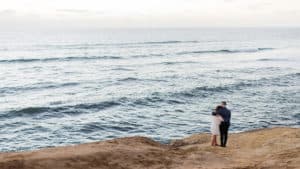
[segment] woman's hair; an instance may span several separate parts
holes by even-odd
[[[222,106],[218,105],[215,110],[216,110],[216,112],[223,108]]]
[[[214,116],[218,115],[218,111],[223,108],[223,107],[219,105],[219,107],[218,105],[212,113],[213,117]]]

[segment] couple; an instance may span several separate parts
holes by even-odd
[[[217,135],[221,135],[220,136],[221,147],[226,147],[229,125],[230,127],[231,112],[230,110],[226,108],[227,103],[224,101],[220,104],[222,105],[217,106],[215,110],[212,113],[212,121],[211,130],[212,136],[211,145],[214,146],[218,146],[217,141]]]

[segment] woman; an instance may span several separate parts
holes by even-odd
[[[218,146],[217,141],[217,135],[220,135],[220,131],[219,126],[220,124],[223,120],[223,118],[219,115],[217,113],[221,108],[222,110],[222,106],[217,106],[214,112],[212,112],[212,117],[211,132],[212,133],[211,146]]]

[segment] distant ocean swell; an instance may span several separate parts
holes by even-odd
[[[175,44],[173,45],[180,44],[187,44],[192,43],[194,44],[199,43],[203,43],[200,41],[185,41],[172,40],[168,41],[155,41],[137,42],[117,43],[90,43],[70,44],[54,44],[56,45],[51,44],[35,45],[30,47],[36,48],[34,49],[37,51],[53,49],[58,49],[56,50],[65,49],[92,49],[102,47],[125,47],[140,46],[144,47],[146,45],[170,45]],[[16,49],[10,48],[0,48],[0,51],[7,51],[14,50]],[[204,43],[208,41],[203,41]]]
[[[76,44],[72,44],[54,45],[37,45],[37,47],[48,49],[50,48],[61,49],[82,49],[98,47],[104,46],[121,46],[140,45],[157,45],[172,44],[176,44],[195,43],[201,43],[201,41],[185,41],[171,40],[169,41],[154,41],[140,42],[122,43],[98,43]],[[5,48],[1,49],[0,50],[8,50]]]
[[[264,78],[256,80],[249,80],[221,86],[203,86],[185,90],[181,91],[177,91],[164,93],[156,92],[141,98],[135,98],[123,97],[113,100],[105,101],[97,103],[85,103],[74,105],[48,106],[50,107],[31,107],[25,108],[18,110],[12,110],[8,112],[0,112],[0,118],[14,118],[18,117],[39,118],[51,118],[60,117],[66,115],[76,115],[84,113],[91,113],[99,111],[117,106],[128,106],[132,107],[149,106],[149,107],[154,106],[158,103],[164,103],[172,105],[175,104],[183,104],[191,98],[197,97],[202,98],[209,97],[215,94],[220,93],[230,93],[242,90],[249,88],[275,86],[286,86],[285,82],[291,80],[300,80],[300,73],[293,73],[285,75],[270,78]],[[128,79],[123,79],[126,81]]]
[[[18,63],[35,62],[45,62],[62,61],[68,61],[85,60],[93,60],[110,59],[122,59],[121,57],[115,56],[86,56],[82,57],[80,56],[78,57],[60,57],[42,58],[33,58],[25,59],[27,58],[18,59],[4,60],[0,60],[0,63]]]
[[[200,51],[190,51],[176,53],[179,55],[192,54],[203,54],[210,53],[215,54],[219,53],[223,54],[230,53],[253,53],[263,51],[269,50],[273,50],[275,48],[257,48],[253,49],[235,49],[237,50],[232,49],[228,49],[214,50],[210,50],[204,51],[206,50]]]
[[[145,57],[152,57],[159,56],[157,57],[165,56],[162,54],[151,54],[147,55],[135,55],[126,57],[122,56],[88,56],[60,57],[40,58],[26,58],[12,59],[8,59],[0,60],[0,64],[7,63],[18,63],[45,62],[53,62],[72,61],[92,60],[115,59],[121,59]],[[177,55],[196,54],[219,54],[242,53],[252,53],[264,51],[268,50],[272,50],[275,48],[256,48],[254,49],[237,49],[235,50],[229,49],[215,50],[191,51],[179,52],[175,54]],[[167,54],[170,55],[174,55],[172,54]]]

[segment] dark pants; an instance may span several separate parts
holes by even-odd
[[[230,124],[229,122],[221,122],[220,127],[219,125],[220,129],[220,139],[221,145],[222,147],[226,147],[227,140],[228,136],[228,131]]]

